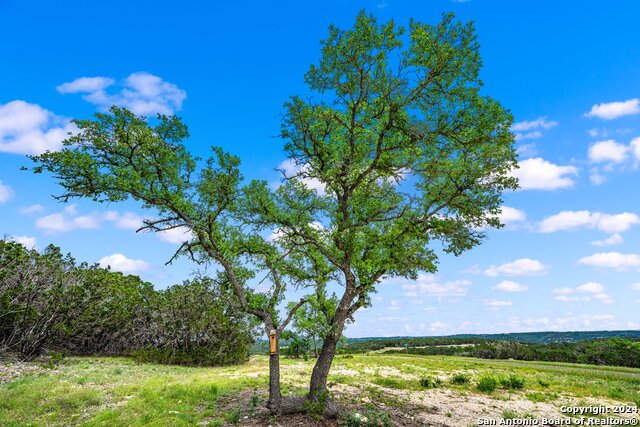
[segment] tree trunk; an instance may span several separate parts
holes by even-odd
[[[280,415],[282,412],[282,397],[280,383],[279,349],[277,349],[275,354],[270,354],[269,363],[269,397],[267,405],[272,415]]]
[[[312,401],[317,401],[326,399],[327,385],[327,379],[335,354],[339,335],[331,334],[324,339],[324,341],[312,372],[308,397]]]

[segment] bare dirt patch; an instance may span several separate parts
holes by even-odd
[[[36,362],[23,362],[9,358],[0,359],[0,385],[11,382],[22,376],[41,372],[45,371],[52,372],[51,369],[45,368],[40,365]]]

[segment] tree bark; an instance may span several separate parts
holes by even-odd
[[[267,405],[268,408],[273,415],[280,415],[282,412],[282,397],[280,383],[279,349],[278,348],[275,354],[270,354],[269,363],[269,372],[270,376],[269,381],[269,397]]]

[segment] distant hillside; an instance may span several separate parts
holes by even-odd
[[[378,337],[352,338],[347,338],[347,344],[365,341],[386,341],[409,340],[421,339],[440,340],[452,338],[463,340],[463,342],[469,342],[482,340],[511,341],[516,341],[526,343],[539,343],[543,344],[563,342],[577,342],[589,340],[604,339],[618,337],[633,340],[640,340],[640,330],[619,330],[617,331],[575,331],[559,332],[555,331],[533,332],[525,332],[494,334],[460,334],[444,336],[426,336],[422,337],[410,336]]]
[[[526,343],[539,343],[544,344],[564,342],[577,342],[591,340],[613,338],[615,337],[633,340],[640,340],[640,330],[622,330],[620,331],[581,331],[559,332],[548,331],[546,332],[531,332],[498,334],[461,334],[449,336],[451,338],[476,338],[488,340],[503,340],[516,341]]]
[[[612,338],[621,338],[634,341],[640,341],[640,330],[622,330],[618,331],[580,331],[558,332],[551,331],[539,332],[529,332],[494,334],[461,334],[446,336],[427,336],[423,337],[407,336],[381,337],[347,338],[346,342],[338,344],[341,352],[364,352],[392,347],[447,346],[445,345],[478,344],[487,341],[514,341],[524,343],[535,344],[572,343]],[[261,354],[268,351],[268,343],[264,340],[256,340],[251,349],[251,354]],[[287,345],[285,340],[282,345]]]

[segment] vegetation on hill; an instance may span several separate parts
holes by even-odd
[[[632,338],[628,339],[615,336],[613,332],[606,333],[602,332],[594,333],[595,336],[609,336],[604,339],[543,343],[485,339],[480,336],[470,336],[465,338],[451,337],[417,337],[347,340],[339,351],[344,354],[364,353],[373,351],[378,352],[430,355],[462,356],[489,359],[512,359],[530,361],[558,362],[631,367],[640,367],[640,334],[636,331],[622,331],[620,335]],[[565,340],[572,334],[582,337],[589,336],[590,333],[573,333],[564,334]],[[551,333],[542,332],[534,335],[540,337],[548,337]],[[503,337],[517,337],[523,334],[504,334]]]

